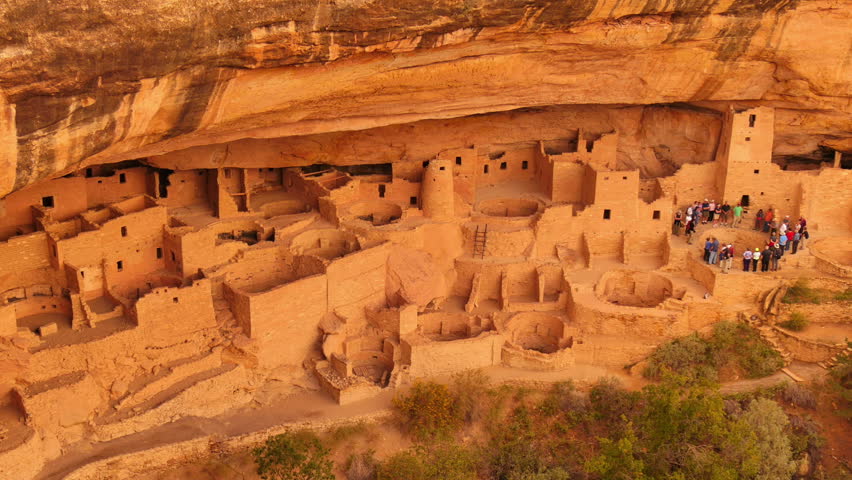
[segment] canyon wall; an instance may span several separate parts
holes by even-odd
[[[283,2],[251,0],[185,2],[102,0],[57,3],[44,0],[14,0],[3,5],[0,28],[0,196],[44,178],[55,177],[87,165],[154,156],[181,149],[248,138],[271,138],[357,130],[411,122],[555,105],[637,105],[687,103],[721,111],[731,102],[776,106],[776,153],[819,157],[818,147],[852,151],[852,4],[847,0],[588,0],[565,2],[537,0],[451,0],[424,2],[409,0],[303,0]]]

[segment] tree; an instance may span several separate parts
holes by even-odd
[[[742,419],[756,433],[760,462],[759,471],[755,479],[760,480],[789,479],[796,470],[796,464],[792,458],[792,450],[790,440],[786,432],[789,422],[787,415],[775,401],[763,398],[758,398],[751,402]]]
[[[590,473],[597,474],[604,480],[643,480],[647,478],[643,473],[644,463],[638,457],[638,441],[632,424],[628,423],[625,428],[624,434],[617,442],[606,438],[600,439],[600,454],[586,463],[585,469]]]
[[[257,472],[263,480],[335,480],[333,472],[333,462],[328,458],[330,451],[324,447],[317,436],[309,432],[289,432],[270,437],[261,445],[253,449],[252,453],[258,466]]]

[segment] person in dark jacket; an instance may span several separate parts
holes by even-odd
[[[765,272],[769,271],[770,263],[773,256],[773,249],[766,249],[762,254],[760,259],[761,263],[761,272]]]

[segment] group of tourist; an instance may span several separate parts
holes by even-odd
[[[804,247],[805,242],[810,236],[807,229],[807,221],[801,216],[797,222],[790,221],[789,215],[780,220],[771,207],[765,211],[761,208],[756,215],[754,229],[769,235],[764,246],[744,250],[742,256],[744,272],[757,272],[759,267],[761,272],[780,270],[780,261],[785,253],[795,254]],[[740,227],[745,210],[741,204],[731,207],[727,202],[719,203],[706,199],[702,202],[695,202],[687,208],[685,214],[680,209],[676,212],[673,224],[673,233],[680,236],[680,229],[685,227],[684,231],[688,244],[692,244],[692,238],[695,233],[697,224],[711,224],[715,226],[723,226]],[[736,252],[734,244],[721,242],[712,236],[705,239],[703,260],[709,265],[718,265],[723,273],[728,273],[732,267]]]
[[[678,210],[675,214],[673,226],[673,234],[680,236],[680,228],[685,228],[684,232],[687,238],[687,243],[691,244],[693,235],[698,224],[712,224],[714,227],[719,226],[725,226],[738,227],[741,223],[744,211],[743,207],[740,203],[733,207],[727,202],[718,203],[714,200],[709,200],[705,198],[703,202],[696,201],[686,209],[685,215],[682,210]]]

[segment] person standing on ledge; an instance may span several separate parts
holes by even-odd
[[[688,218],[685,230],[686,240],[688,245],[691,245],[692,243],[693,236],[695,232],[695,222],[693,218],[688,217]]]
[[[738,203],[733,209],[733,216],[732,227],[737,228],[741,222],[742,218],[743,211],[743,207]]]
[[[764,225],[765,215],[762,209],[759,209],[756,215],[755,221],[755,225],[754,229],[758,231],[762,231]]]
[[[745,250],[743,254],[743,270],[744,272],[748,272],[750,268],[751,260],[752,262],[753,252],[749,249],[745,249]]]
[[[764,250],[761,255],[760,259],[761,263],[761,272],[765,272],[769,271],[770,262],[772,257],[773,257],[772,250]]]
[[[705,242],[704,249],[704,254],[703,258],[705,262],[709,264],[710,262],[710,253],[712,246],[712,242],[710,237],[707,237]]]
[[[673,234],[677,236],[679,236],[680,230],[683,224],[683,215],[681,211],[682,210],[678,210],[675,215],[674,219],[673,228]]]
[[[760,249],[759,248],[755,248],[754,250],[752,264],[752,271],[755,272],[757,271],[758,263],[760,263],[761,255]]]
[[[792,250],[791,254],[796,254],[798,249],[798,246],[801,240],[801,231],[798,231],[794,233],[792,244]]]

